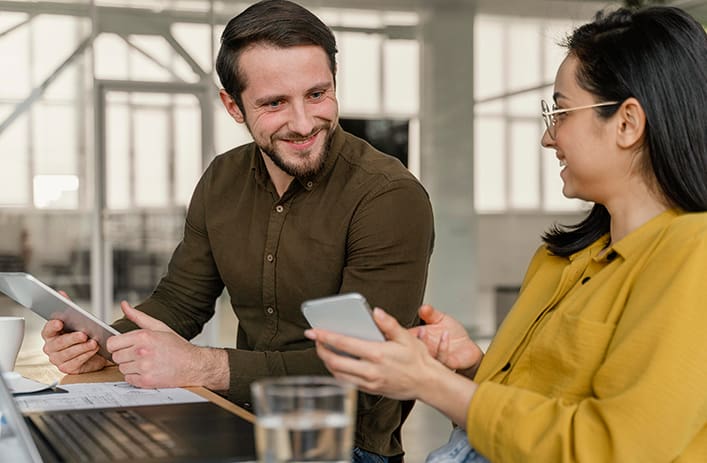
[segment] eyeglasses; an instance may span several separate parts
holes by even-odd
[[[541,100],[541,104],[542,114],[548,133],[553,140],[555,139],[556,128],[558,120],[557,115],[579,110],[599,107],[615,105],[619,104],[621,102],[615,101],[603,102],[594,104],[562,109],[557,109],[557,106],[553,104],[551,110],[546,100]]]

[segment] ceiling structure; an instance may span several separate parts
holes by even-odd
[[[356,10],[414,11],[422,13],[431,9],[438,10],[472,9],[477,13],[499,15],[543,17],[548,18],[588,18],[601,8],[624,3],[620,1],[575,0],[378,0],[297,0],[304,5],[313,8],[340,8]],[[100,8],[134,10],[174,14],[184,21],[202,21],[211,14],[210,6],[213,2],[213,10],[217,17],[221,11],[233,12],[233,5],[248,5],[251,1],[235,0],[212,0],[166,1],[158,2],[146,0],[101,0],[93,2],[89,0],[69,0],[24,2],[8,0],[0,0],[0,11],[22,11],[26,12],[79,15],[86,14],[93,4],[97,4]],[[707,0],[667,0],[663,3],[681,7],[707,25]]]

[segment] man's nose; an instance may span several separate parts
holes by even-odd
[[[305,136],[311,133],[315,126],[315,119],[310,110],[305,103],[292,104],[291,117],[289,122],[290,130],[295,133]]]

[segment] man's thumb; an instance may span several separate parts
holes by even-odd
[[[141,311],[138,310],[133,307],[126,301],[121,301],[121,308],[127,319],[135,323],[139,328],[152,330],[155,331],[173,331],[165,323],[150,316]]]

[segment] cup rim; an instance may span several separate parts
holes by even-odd
[[[21,316],[8,316],[0,315],[0,320],[25,320],[25,317]]]
[[[256,380],[251,384],[251,388],[256,389],[266,389],[273,386],[282,387],[283,389],[292,390],[300,389],[298,392],[302,393],[301,386],[319,385],[323,386],[322,388],[312,389],[305,394],[313,396],[319,395],[323,391],[331,393],[331,387],[336,388],[340,390],[345,394],[357,388],[354,384],[348,382],[342,381],[330,376],[316,375],[297,375],[293,376],[288,376],[268,377]]]

